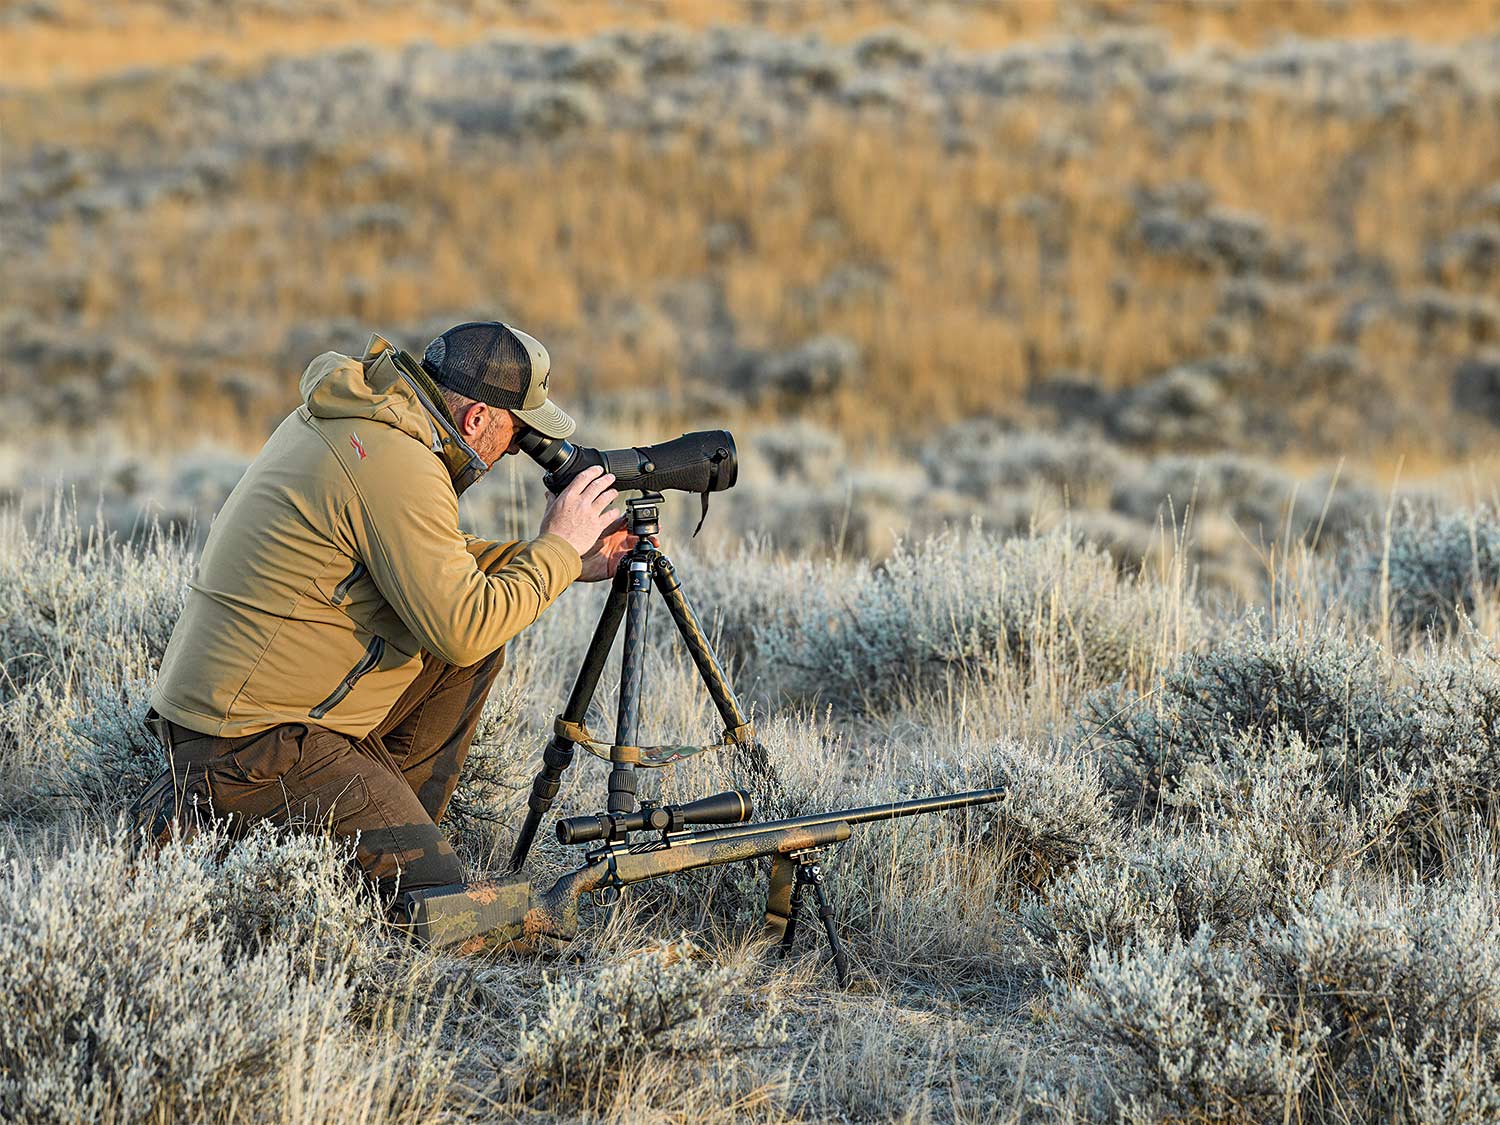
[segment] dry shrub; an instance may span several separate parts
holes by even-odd
[[[1413,790],[1411,807],[1403,823],[1403,835],[1408,846],[1424,861],[1445,863],[1466,851],[1464,839],[1476,819],[1492,831],[1496,825],[1497,801],[1500,797],[1500,658],[1491,639],[1471,631],[1466,645],[1432,653],[1412,663],[1411,707],[1421,733],[1419,751],[1407,763]]]
[[[0,515],[0,738],[0,810],[46,816],[71,808],[101,811],[106,819],[130,802],[164,763],[162,751],[140,726],[155,671],[179,613],[193,559],[180,541],[153,528],[136,543],[124,542],[85,522],[59,494],[43,516],[28,527],[14,509]]]
[[[233,846],[213,832],[137,857],[123,834],[96,840],[55,857],[12,856],[0,892],[0,942],[8,968],[8,1009],[0,1031],[0,1116],[27,1121],[136,1120],[267,1121],[328,1119],[358,1104],[377,1120],[416,1120],[433,1110],[447,1082],[446,1068],[423,1049],[425,1033],[411,1027],[412,1045],[362,1039],[353,1020],[374,962],[368,947],[375,911],[345,869],[346,854],[327,841],[263,831]]]
[[[1370,901],[1337,885],[1321,892],[1285,922],[1262,925],[1238,948],[1226,947],[1208,927],[1187,941],[1148,935],[1116,950],[1096,950],[1078,986],[1060,982],[1052,990],[1057,1014],[1068,1034],[1104,1049],[1111,1063],[1109,1088],[1095,1092],[1119,1120],[1157,1121],[1164,1116],[1226,1121],[1293,1119],[1319,1123],[1355,1120],[1478,1122],[1492,1119],[1500,1103],[1500,954],[1494,940],[1495,900],[1476,886],[1438,886]]]
[[[1164,648],[1176,648],[1200,626],[1196,608],[1175,589],[1147,581],[1122,579],[1106,553],[1065,533],[1003,539],[976,529],[949,531],[899,549],[878,568],[866,563],[788,566],[788,587],[797,598],[777,608],[755,631],[757,658],[785,677],[785,685],[793,694],[870,707],[899,700],[970,677],[1004,674],[1024,682],[1099,685],[1150,671]]]
[[[20,511],[7,507],[0,520],[0,662],[6,671],[0,685],[0,700],[12,697],[39,680],[50,679],[58,687],[77,685],[115,664],[121,650],[142,650],[158,663],[180,611],[194,560],[178,541],[152,527],[134,544],[107,534],[101,525],[87,523],[74,503],[55,492],[52,504],[37,520],[24,520]]]
[[[1409,504],[1405,504],[1382,541],[1364,542],[1350,559],[1352,573],[1350,598],[1373,619],[1407,635],[1432,630],[1442,634],[1456,631],[1465,617],[1471,617],[1495,599],[1500,587],[1500,520],[1491,509],[1438,513]]]
[[[1289,1094],[1310,1082],[1318,1040],[1315,1034],[1289,1035],[1279,1019],[1276,1003],[1245,954],[1213,945],[1207,930],[1189,942],[1144,939],[1117,953],[1096,952],[1082,982],[1078,987],[1058,986],[1058,1018],[1069,1034],[1106,1052],[1110,1060],[1109,1089],[1101,1092],[1113,1119],[1144,1124],[1169,1119],[1251,1123],[1280,1118]]]
[[[1090,709],[1097,719],[1077,737],[1097,752],[1118,812],[1140,818],[1164,817],[1231,824],[1247,840],[1264,823],[1266,841],[1299,850],[1309,867],[1301,878],[1289,856],[1277,864],[1279,876],[1306,890],[1320,885],[1320,876],[1366,854],[1432,874],[1464,850],[1463,838],[1475,818],[1493,826],[1500,783],[1494,768],[1500,735],[1500,680],[1492,641],[1470,629],[1466,643],[1398,662],[1372,641],[1355,642],[1329,631],[1262,635],[1252,623],[1203,653],[1187,655],[1146,697],[1115,689],[1092,699]],[[1291,811],[1278,826],[1278,804]]]
[[[1020,743],[944,746],[943,756],[921,768],[912,769],[902,789],[911,796],[1000,787],[1007,791],[997,804],[977,807],[953,821],[959,830],[954,846],[977,854],[996,867],[1010,898],[1024,889],[1038,890],[1070,872],[1085,855],[1109,848],[1118,833],[1094,764],[1070,755]]]
[[[1323,756],[1348,799],[1353,799],[1364,783],[1365,768],[1405,760],[1420,736],[1403,707],[1405,696],[1391,681],[1390,658],[1372,642],[1361,642],[1329,630],[1290,628],[1270,633],[1252,617],[1205,651],[1185,654],[1148,694],[1113,688],[1089,701],[1089,721],[1075,732],[1080,744],[1092,747],[1102,761],[1105,781],[1122,813],[1152,817],[1168,805],[1191,765],[1219,761],[1242,734],[1271,737],[1282,731],[1295,734]]]
[[[1298,1021],[1319,1037],[1314,1080],[1303,1094],[1306,1120],[1341,1119],[1352,1104],[1369,1120],[1470,1122],[1489,1121],[1500,1108],[1500,949],[1496,943],[1496,901],[1481,887],[1438,885],[1379,903],[1331,891],[1321,895],[1285,927],[1265,933],[1259,942],[1267,982],[1283,1005],[1282,1025],[1299,1034]]]
[[[576,1104],[580,1098],[596,1099],[650,1053],[688,1057],[701,1051],[722,1049],[727,1031],[723,1016],[726,1003],[745,980],[746,965],[712,964],[701,950],[685,939],[673,945],[635,952],[571,980],[548,977],[543,986],[540,1016],[524,1024],[517,1043],[512,1080],[526,1095],[548,1094],[550,1104]],[[775,1014],[769,1012],[748,1031],[752,1042],[762,1043],[777,1038]]]
[[[1243,938],[1253,920],[1270,909],[1279,890],[1260,855],[1229,837],[1147,832],[1132,842],[1100,854],[1022,906],[1018,916],[1023,936],[1047,971],[1064,979],[1079,979],[1098,951],[1115,951],[1147,941],[1162,943],[1193,939],[1201,932]]]

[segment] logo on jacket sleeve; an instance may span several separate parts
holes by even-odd
[[[356,435],[350,433],[349,440],[350,444],[357,454],[360,460],[367,459],[367,451]]]

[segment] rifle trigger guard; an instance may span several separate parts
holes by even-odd
[[[624,884],[618,875],[615,855],[611,852],[608,856],[608,868],[599,888],[595,892],[595,901],[599,906],[612,907],[621,900]]]

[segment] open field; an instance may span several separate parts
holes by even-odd
[[[0,12],[0,957],[0,1120],[399,1122],[515,1120],[1478,1123],[1500,1120],[1500,811],[1500,0],[575,0],[23,1]],[[410,349],[469,317],[509,319],[544,340],[581,439],[608,448],[724,425],[739,438],[742,476],[690,542],[696,499],[674,500],[667,543],[722,643],[781,778],[755,795],[766,817],[1002,783],[1016,795],[998,808],[865,829],[829,865],[838,914],[866,984],[841,993],[812,953],[768,963],[749,942],[764,908],[763,869],[719,870],[644,889],[557,960],[473,961],[415,952],[389,933],[332,842],[314,837],[211,838],[135,859],[116,819],[161,763],[138,723],[207,523],[295,394],[306,361],[380,331]],[[448,825],[473,871],[495,871],[507,853],[541,743],[587,640],[600,594],[577,588],[513,645]],[[658,631],[647,672],[645,729],[667,741],[716,733],[688,664]],[[466,525],[480,535],[531,535],[541,504],[532,469],[508,461],[463,499]],[[699,758],[658,778],[660,796],[683,800],[746,781],[730,759]],[[564,789],[563,814],[595,811],[604,771],[586,761]],[[550,841],[533,862],[542,879],[577,861]]]
[[[584,932],[570,959],[490,961],[418,954],[390,935],[328,840],[260,835],[233,845],[208,837],[132,865],[114,819],[161,761],[137,725],[192,555],[165,541],[110,548],[64,511],[30,534],[12,520],[0,532],[0,841],[6,854],[0,944],[10,981],[0,1033],[0,1114],[25,1121],[197,1119],[218,1121],[727,1120],[1486,1122],[1500,1109],[1500,908],[1495,837],[1500,686],[1492,637],[1500,608],[1500,527],[1491,514],[1393,527],[1389,536],[1330,562],[1299,551],[1277,576],[1278,600],[1258,614],[1228,613],[1201,598],[1181,570],[1122,579],[1107,557],[1064,536],[948,535],[916,544],[881,570],[745,551],[726,568],[685,552],[687,577],[755,700],[779,782],[755,795],[767,816],[995,784],[1014,790],[1001,807],[864,829],[828,866],[838,914],[866,985],[841,993],[808,945],[788,963],[765,962],[748,943],[764,910],[763,871],[716,869],[637,890],[625,912]],[[598,593],[574,590],[518,641],[488,709],[449,827],[475,870],[496,870],[508,852],[536,746],[582,652]],[[644,729],[671,741],[710,735],[713,715],[681,651],[659,636],[647,666]],[[711,755],[658,776],[650,791],[683,800],[747,779]],[[601,764],[585,759],[564,790],[563,813],[591,811],[604,785]],[[570,863],[551,842],[532,864],[542,879]]]

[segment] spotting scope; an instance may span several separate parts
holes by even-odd
[[[692,432],[658,445],[614,450],[601,450],[546,436],[528,428],[520,440],[520,449],[547,471],[543,483],[550,493],[559,493],[583,470],[594,465],[615,476],[614,488],[621,491],[663,492],[671,490],[705,494],[730,489],[737,480],[737,451],[732,435],[724,430]]]

